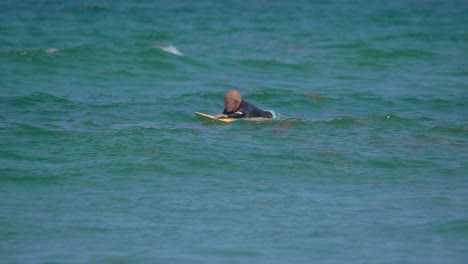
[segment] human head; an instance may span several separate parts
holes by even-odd
[[[235,89],[230,89],[232,90],[227,91],[224,96],[224,105],[227,111],[230,112],[235,111],[239,108],[241,101],[241,96],[239,92]]]

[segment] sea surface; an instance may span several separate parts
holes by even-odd
[[[435,263],[467,263],[468,255],[468,1],[399,0],[391,1],[351,0],[347,1],[263,0],[231,1],[126,1],[4,0],[0,2],[0,263]],[[243,99],[263,109],[273,109],[280,118],[263,122],[241,121],[223,125],[200,122],[193,113],[199,111],[214,115],[223,111],[223,93],[232,88],[239,89]]]

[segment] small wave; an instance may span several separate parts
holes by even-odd
[[[368,126],[375,123],[386,124],[393,126],[402,126],[409,125],[413,126],[417,124],[416,120],[411,119],[399,116],[393,113],[389,113],[381,116],[361,117],[343,116],[323,121],[317,121],[322,122],[328,124],[340,127],[345,127],[354,125],[363,126]]]
[[[37,137],[41,136],[48,137],[59,137],[64,135],[68,132],[63,128],[57,127],[57,126],[51,123],[35,125],[23,123],[18,123],[11,127],[11,131],[14,131],[15,134],[19,136],[26,137]]]
[[[33,52],[34,51],[22,50],[9,50],[7,51],[0,51],[0,57],[15,57],[26,56],[30,56]]]
[[[388,50],[384,49],[367,49],[362,51],[362,53],[365,57],[373,59],[377,58],[382,59],[389,59],[393,60],[399,58],[425,58],[430,57],[435,55],[435,53],[431,51],[427,51],[423,50],[407,48],[401,48],[397,49],[392,49]]]
[[[27,174],[31,171],[23,170],[21,175],[18,175],[18,169],[7,169],[3,171],[4,176],[0,177],[0,182],[5,183],[21,183],[36,184],[57,183],[61,181],[62,181],[62,177],[57,175],[37,175]]]
[[[368,46],[368,43],[362,40],[357,40],[353,41],[343,42],[336,43],[332,43],[325,46],[325,47],[335,49],[352,49],[363,48]]]
[[[40,56],[44,54],[51,56],[54,55],[59,52],[64,50],[64,48],[58,48],[53,47],[44,49],[43,48],[24,50],[12,50],[0,51],[0,57],[9,57],[13,58],[18,57],[35,57]]]
[[[468,127],[462,126],[458,126],[450,125],[444,126],[438,125],[426,130],[426,132],[433,133],[448,133],[453,135],[466,136],[468,132]]]
[[[1,103],[9,104],[13,106],[30,106],[44,104],[61,104],[63,105],[72,103],[68,98],[64,97],[60,97],[48,94],[47,93],[35,92],[30,95],[24,96],[17,96],[0,98]]]
[[[385,116],[378,118],[381,120],[407,120],[406,118],[400,117],[393,113],[391,113],[384,115]]]
[[[418,121],[418,119],[416,119],[408,117],[400,116],[394,113],[389,113],[382,116],[376,116],[367,118],[364,120],[371,122],[375,122],[379,124],[393,128],[400,127],[413,127],[413,128],[422,126],[421,125]]]
[[[436,97],[424,98],[422,97],[418,98],[410,97],[406,97],[399,99],[403,102],[413,104],[429,104],[434,106],[435,107],[440,106],[444,106],[451,105],[449,106],[457,105],[464,106],[466,101],[464,98],[463,94],[458,95],[456,94],[450,94],[443,97]]]
[[[238,61],[243,65],[254,68],[269,69],[281,69],[279,68],[294,70],[304,70],[314,66],[309,63],[290,63],[273,59],[242,59]]]
[[[448,221],[438,225],[435,229],[436,232],[443,233],[467,233],[468,231],[468,221],[464,220],[451,220],[453,221]]]
[[[341,117],[340,117],[325,121],[320,121],[322,122],[339,127],[345,127],[357,124],[364,125],[366,124],[363,121],[356,118],[351,117],[347,116],[343,116]]]
[[[411,39],[409,40],[426,41],[434,41],[434,39],[436,39],[440,38],[440,35],[431,33],[429,32],[403,32],[401,33],[395,33],[397,34],[392,33],[381,36],[377,36],[372,38],[372,41],[389,43],[387,42],[392,41],[397,41],[406,40]]]
[[[168,53],[178,56],[183,56],[184,54],[177,49],[178,48],[172,45],[169,45],[155,44],[153,47],[160,49]]]

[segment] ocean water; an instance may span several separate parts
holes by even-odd
[[[468,5],[467,1],[357,1],[208,1],[23,1],[3,0],[0,7],[0,263],[466,263],[468,252]],[[226,125],[204,124],[193,116],[196,111],[212,114],[222,112],[224,91],[237,87],[244,99],[263,109],[273,109],[280,118],[266,122],[240,121]]]

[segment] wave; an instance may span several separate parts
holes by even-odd
[[[14,57],[27,56],[36,51],[26,50],[3,50],[5,51],[0,51],[0,57]]]
[[[326,48],[335,49],[342,49],[346,50],[351,49],[351,50],[363,48],[369,46],[369,45],[366,41],[360,40],[351,40],[353,41],[341,42],[337,42],[329,44],[326,44],[322,45]]]
[[[437,34],[422,32],[402,32],[404,33],[395,34],[391,34],[380,36],[376,36],[372,38],[373,41],[390,42],[388,41],[407,39],[411,39],[425,41],[432,41],[436,35]]]
[[[441,233],[465,234],[465,235],[468,234],[468,221],[465,219],[458,219],[456,220],[452,220],[441,223],[436,224],[438,225],[433,224],[434,226],[432,227],[436,232]]]
[[[61,97],[45,93],[39,92],[35,92],[30,95],[26,96],[4,97],[0,97],[0,102],[8,105],[15,106],[30,106],[47,103],[48,104],[70,104],[74,103],[66,97]]]
[[[437,125],[424,131],[426,132],[433,133],[437,133],[450,134],[454,136],[458,136],[462,137],[464,136],[468,136],[468,126],[460,126],[448,125],[444,126],[440,125]]]
[[[47,48],[26,49],[16,49],[6,50],[0,51],[0,57],[7,57],[11,58],[20,57],[31,57],[43,55],[47,55],[51,56],[65,50],[65,48],[61,47],[51,47]]]
[[[5,183],[21,183],[38,184],[53,183],[55,184],[62,181],[63,179],[62,175],[50,175],[50,172],[44,173],[45,175],[37,175],[37,172],[33,173],[29,170],[23,169],[23,170],[16,168],[14,169],[2,169],[2,176],[0,176],[0,182]],[[21,175],[17,174],[21,173]]]
[[[364,117],[342,116],[325,120],[315,120],[304,118],[298,118],[286,115],[280,112],[276,112],[278,118],[264,122],[260,121],[256,122],[237,122],[233,124],[240,125],[262,124],[268,126],[277,126],[285,128],[289,128],[291,124],[310,126],[316,126],[321,124],[332,127],[344,129],[354,127],[368,127],[371,129],[376,129],[381,128],[385,129],[404,128],[410,127],[415,129],[419,125],[418,121],[408,118],[400,117],[394,114],[389,114],[381,116],[369,117]]]
[[[361,53],[365,58],[378,59],[380,60],[385,59],[390,59],[392,60],[401,58],[416,59],[432,57],[436,56],[435,52],[418,49],[404,48],[395,48],[391,49],[364,49]]]
[[[317,120],[313,123],[322,123],[338,127],[361,126],[379,126],[383,127],[392,128],[411,127],[415,128],[419,126],[419,120],[414,119],[400,116],[394,113],[389,113],[384,115],[378,116],[359,117],[347,116],[342,116],[334,118],[327,120]]]
[[[122,122],[129,123],[136,116],[155,119],[155,115],[150,115],[146,113],[155,109],[161,109],[156,116],[160,118],[165,118],[171,114],[174,118],[169,119],[175,122],[184,122],[189,120],[186,116],[192,118],[193,112],[198,111],[210,113],[216,113],[223,110],[223,94],[225,90],[217,91],[211,89],[205,92],[194,92],[170,94],[151,94],[147,96],[130,98],[107,94],[89,95],[88,97],[72,98],[45,93],[33,93],[26,96],[0,97],[0,103],[5,107],[26,120],[38,120],[41,129],[46,130],[39,133],[56,130],[60,131],[75,128],[79,130],[87,130],[91,128],[108,128],[110,124]],[[411,105],[431,102],[429,106],[436,105],[451,105],[452,101],[438,98],[428,100],[408,97],[388,100],[370,93],[356,93],[339,96],[310,92],[298,93],[281,89],[246,90],[242,94],[244,100],[248,101],[263,109],[271,109],[278,113],[279,117],[329,125],[337,127],[366,126],[381,129],[397,129],[406,128],[421,131],[434,129],[427,132],[447,132],[457,134],[462,133],[466,134],[467,128],[461,124],[453,129],[445,130],[444,124],[454,127],[447,121],[440,120],[438,115],[432,115],[424,109],[416,111],[410,111],[406,108],[401,108],[402,103]],[[7,123],[18,124],[6,115]],[[363,110],[362,105],[366,105],[368,111]],[[215,86],[223,86],[218,82]],[[154,102],[159,102],[157,107]]]
[[[449,94],[444,97],[431,97],[427,98],[421,97],[407,97],[397,98],[402,102],[420,105],[421,104],[442,105],[447,105],[464,106],[466,102],[466,99],[465,99],[463,94],[458,95],[456,94]]]
[[[120,108],[124,106],[132,106],[144,104],[151,104],[152,102],[147,100],[144,98],[136,101],[132,99],[116,97],[110,94],[105,94],[91,95],[87,97],[78,99],[78,98],[73,99],[67,96],[58,96],[42,92],[35,92],[29,95],[23,96],[0,97],[0,103],[15,107],[38,106],[48,106],[52,105],[56,108],[61,106],[64,107],[85,107],[110,108],[115,107]]]
[[[50,123],[38,124],[32,124],[18,123],[11,125],[8,129],[12,132],[19,136],[23,136],[42,137],[42,136],[49,137],[58,137],[66,135],[70,131],[68,131],[63,127],[59,127],[49,122]]]

